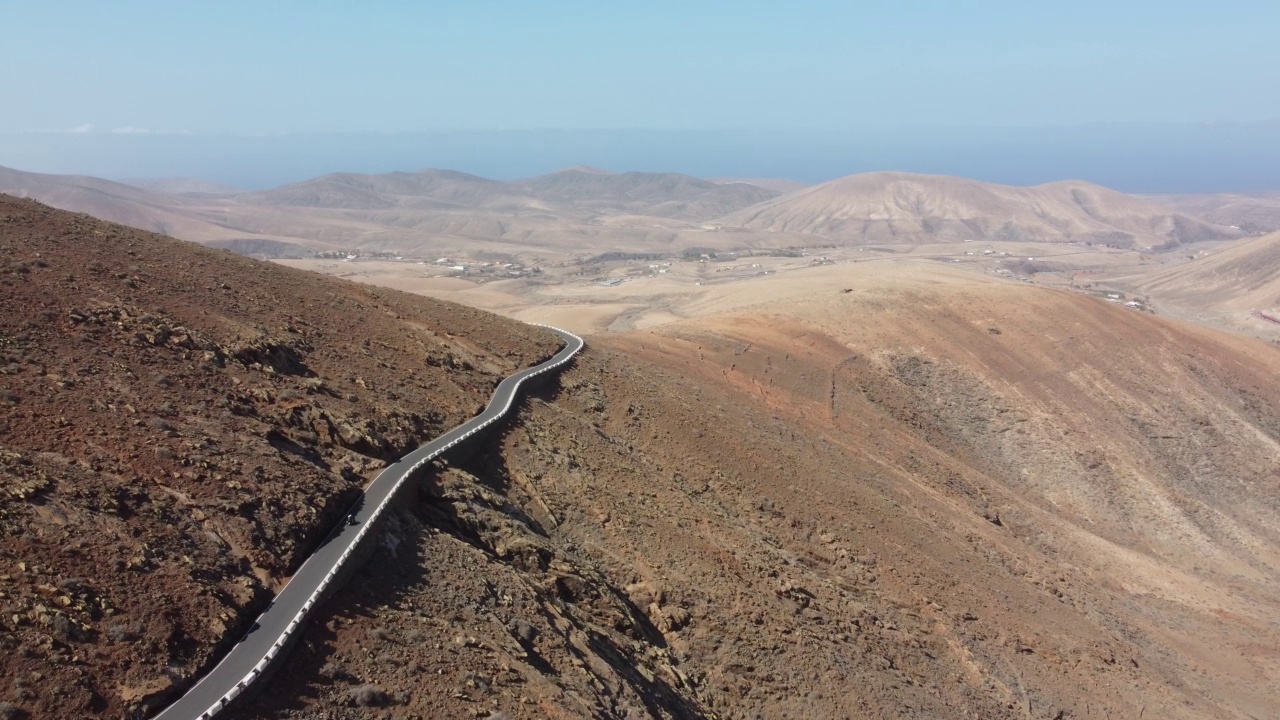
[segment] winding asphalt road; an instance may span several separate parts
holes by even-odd
[[[305,561],[247,633],[214,668],[182,697],[158,715],[154,720],[206,720],[213,717],[257,679],[283,649],[377,519],[410,476],[417,470],[481,430],[505,417],[515,402],[521,383],[533,377],[562,367],[585,345],[581,337],[556,328],[542,325],[565,340],[566,346],[551,359],[505,378],[499,385],[482,413],[417,449],[383,470],[348,513],[342,526],[334,531],[317,551]]]

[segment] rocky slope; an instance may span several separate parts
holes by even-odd
[[[1268,718],[1280,711],[1280,500],[1279,354],[1272,346],[1151,316],[1078,295],[933,271],[916,277],[818,269],[792,297],[640,333],[596,338],[573,370],[531,402],[495,449],[429,479],[420,504],[398,515],[365,573],[319,613],[298,653],[245,718],[626,718],[939,718]]]
[[[157,703],[215,658],[216,649],[238,635],[385,462],[477,412],[502,376],[554,353],[559,343],[542,330],[455,305],[333,280],[0,196],[0,417],[0,707],[36,718],[131,717],[144,705]]]

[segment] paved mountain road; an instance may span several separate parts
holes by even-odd
[[[566,342],[565,348],[547,361],[509,376],[500,383],[483,412],[410,453],[381,472],[349,512],[345,520],[302,565],[246,634],[213,669],[182,697],[156,716],[155,720],[205,720],[214,716],[258,678],[283,649],[377,519],[410,476],[421,467],[481,430],[505,417],[515,402],[521,383],[530,378],[559,368],[571,360],[585,344],[579,336],[544,325]]]

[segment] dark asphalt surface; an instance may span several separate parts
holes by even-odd
[[[505,378],[497,387],[488,405],[482,413],[417,449],[383,470],[348,514],[346,520],[297,571],[244,637],[234,646],[217,666],[177,701],[156,716],[156,720],[202,720],[212,717],[260,676],[297,629],[377,518],[389,505],[389,501],[413,472],[489,425],[504,418],[516,401],[519,387],[523,381],[563,366],[583,347],[585,341],[571,333],[548,327],[565,341],[566,347],[549,360]]]

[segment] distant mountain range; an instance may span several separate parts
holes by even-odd
[[[1237,227],[1249,233],[1262,233],[1280,230],[1280,191],[1250,193],[1231,193],[1188,195],[1153,195],[1148,197],[1178,210],[1201,218],[1210,222]]]
[[[507,183],[445,169],[377,174],[336,173],[263,191],[249,192],[192,179],[133,180],[128,184],[81,176],[44,175],[0,168],[0,192],[37,199],[56,207],[186,239],[263,255],[296,255],[325,250],[367,250],[428,254],[460,250],[562,254],[607,251],[678,251],[692,247],[787,247],[815,245],[913,244],[972,240],[997,241],[1086,242],[1121,248],[1167,249],[1190,242],[1230,239],[1245,234],[1224,210],[1207,219],[1151,199],[1128,195],[1085,182],[1067,181],[1029,187],[1010,187],[961,178],[900,173],[866,173],[809,187],[787,180],[702,179],[676,173],[613,172],[577,167]]]
[[[779,191],[744,182],[723,184],[674,173],[654,173],[632,172],[616,174],[591,168],[570,168],[546,175],[517,181],[513,185],[542,200],[599,214],[630,215],[646,215],[694,220],[712,218],[760,203],[778,195]]]
[[[1180,213],[1158,203],[1080,181],[1055,182],[1031,187],[1012,187],[954,177],[885,172],[854,175],[800,190],[724,216],[723,223],[752,230],[817,236],[847,244],[892,243],[930,238],[939,241],[987,240],[1016,241],[1082,241],[1124,248],[1140,246],[1165,248],[1191,242],[1239,237],[1239,232]]]

